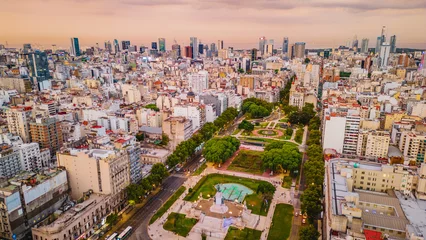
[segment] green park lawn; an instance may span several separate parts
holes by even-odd
[[[248,209],[251,209],[253,214],[261,215],[266,217],[269,206],[269,204],[266,208],[262,208],[262,198],[261,194],[256,193],[258,186],[261,182],[268,183],[264,181],[243,178],[234,176],[219,174],[210,174],[203,177],[194,187],[191,193],[188,194],[183,200],[195,202],[201,194],[204,199],[210,198],[208,196],[212,197],[216,194],[216,190],[215,185],[223,183],[235,183],[243,185],[253,190],[255,193],[246,196],[245,199]]]
[[[176,213],[172,212],[168,217],[168,218],[163,227],[166,230],[171,231],[181,236],[186,237],[189,233],[193,227],[198,221],[197,219],[191,218],[186,218],[185,214]]]
[[[258,230],[246,228],[240,230],[237,228],[231,226],[230,228],[229,226],[228,232],[225,238],[225,240],[260,240],[262,232]]]
[[[207,167],[207,164],[205,163],[203,163],[197,170],[192,173],[193,177],[194,176],[200,175]]]
[[[241,131],[242,131],[242,129],[238,129],[238,127],[232,134],[232,135],[236,135],[237,134]]]
[[[241,150],[232,162],[232,163],[227,169],[227,170],[257,174],[261,175],[263,173],[262,166],[262,162],[261,158],[262,152],[258,151],[246,150]]]
[[[294,209],[292,205],[284,204],[277,204],[276,207],[273,217],[272,222],[271,228],[270,228],[267,240],[285,240],[289,238],[292,224],[293,213]]]
[[[181,186],[168,200],[153,216],[150,220],[149,224],[151,224],[153,223],[165,213],[173,204],[185,191],[187,189],[183,186]]]
[[[283,188],[287,188],[290,189],[292,184],[292,177],[290,176],[286,176],[283,178],[283,182],[282,186]]]

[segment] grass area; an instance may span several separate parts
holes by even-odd
[[[283,178],[283,182],[282,186],[283,188],[287,188],[290,189],[292,184],[292,177],[290,176],[286,176]]]
[[[240,134],[243,136],[253,136],[253,134],[250,130],[250,132],[244,131]]]
[[[279,139],[288,140],[292,139],[291,138],[291,134],[290,136],[286,135],[282,135],[284,136],[279,137]]]
[[[272,222],[271,228],[270,228],[267,240],[285,240],[289,238],[291,230],[293,214],[294,209],[292,205],[284,204],[277,204],[276,207],[273,217]]]
[[[237,134],[241,131],[243,130],[237,128],[232,134],[232,135],[236,135]]]
[[[287,118],[283,118],[279,120],[279,122],[283,122],[287,123],[288,121],[288,119]]]
[[[262,232],[258,230],[247,228],[245,228],[241,230],[237,228],[231,226],[230,228],[229,226],[228,232],[225,238],[225,240],[260,240]]]
[[[263,173],[261,156],[263,152],[250,150],[241,150],[232,162],[230,166],[226,169],[233,171],[243,172],[262,175],[261,174]]]
[[[153,216],[150,220],[149,224],[151,224],[153,223],[165,213],[173,204],[185,191],[187,189],[183,186],[181,186],[168,200]]]
[[[251,189],[256,192],[258,185],[262,182],[269,184],[268,182],[257,180],[238,177],[234,176],[219,174],[212,174],[205,176],[194,186],[193,191],[186,196],[183,200],[195,202],[201,194],[204,199],[206,199],[215,195],[216,191],[215,185],[222,183],[235,183],[243,185]],[[261,215],[266,217],[269,206],[262,208],[262,195],[254,193],[246,196],[245,199],[248,209],[251,209],[253,214]]]
[[[193,218],[186,218],[186,214],[175,213],[171,213],[168,217],[168,218],[163,227],[166,230],[171,231],[181,236],[186,237],[189,233],[194,225],[198,222],[198,220]]]
[[[192,173],[193,176],[196,176],[201,174],[207,167],[206,163],[203,163],[197,170]]]
[[[259,130],[258,133],[259,134],[267,136],[274,136],[278,135],[277,131],[273,130]]]
[[[295,139],[294,140],[299,143],[301,144],[303,140],[303,136],[304,130],[303,128],[298,128],[295,135]]]
[[[263,128],[264,128],[270,123],[268,122],[262,122],[262,124],[261,122],[259,126]]]

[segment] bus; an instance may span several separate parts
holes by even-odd
[[[117,238],[117,240],[122,240],[126,239],[131,235],[132,231],[132,227],[130,226],[128,226],[124,231],[120,233],[120,234]]]
[[[115,240],[117,238],[118,234],[117,233],[113,233],[112,235],[105,239],[108,240]]]

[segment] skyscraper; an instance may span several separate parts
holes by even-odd
[[[159,47],[159,51],[161,52],[165,52],[166,50],[166,45],[165,38],[160,38],[158,39]]]
[[[204,52],[204,45],[200,42],[198,46],[198,52],[199,54],[203,54]]]
[[[295,43],[294,52],[294,56],[297,58],[304,58],[305,56],[305,45],[307,45],[303,42],[297,42]]]
[[[31,44],[23,44],[23,53],[25,54],[31,52],[32,46],[31,48]]]
[[[74,56],[79,56],[81,55],[80,50],[79,43],[79,39],[77,38],[71,38],[71,55]]]
[[[192,47],[192,58],[197,58],[198,56],[198,41],[196,37],[191,37],[190,40],[190,47]]]
[[[181,48],[179,44],[176,43],[172,45],[172,50],[175,54],[176,57],[181,57]]]
[[[391,53],[395,53],[396,51],[396,35],[394,35],[390,37],[390,51]]]
[[[35,83],[34,78],[39,82],[42,81],[50,79],[50,75],[48,67],[48,63],[47,54],[44,52],[38,51],[36,51],[25,55],[26,62],[30,71],[30,76],[33,78],[31,79],[33,84]]]
[[[289,45],[288,37],[284,37],[283,39],[282,52],[284,54],[288,53],[288,43]]]
[[[257,49],[255,48],[254,47],[251,51],[251,61],[253,61],[257,60]]]
[[[122,49],[123,51],[128,49],[130,45],[130,41],[126,40],[122,41]]]
[[[385,41],[386,43],[386,26],[384,26],[382,27],[381,36],[381,44],[382,46]]]
[[[157,46],[157,42],[152,42],[151,45],[151,49],[153,49],[158,50]]]
[[[389,56],[390,52],[390,48],[391,48],[390,44],[386,42],[384,42],[380,49],[380,67],[384,68],[387,67],[388,63]]]
[[[121,52],[120,51],[120,47],[119,43],[117,39],[113,39],[115,40],[113,41],[115,53]]]
[[[264,37],[260,37],[259,40],[259,50],[261,53],[262,56],[264,54],[264,50],[266,43],[266,37],[262,36]]]
[[[355,50],[353,51],[357,51],[358,47],[358,40],[356,35],[355,34],[352,44],[352,48]]]
[[[218,47],[217,45],[218,49],[216,50],[222,50],[224,47],[223,40],[218,40]]]
[[[369,39],[365,38],[363,40],[362,38],[361,48],[361,52],[364,53],[368,53],[368,49]]]
[[[216,52],[217,51],[215,43],[211,43],[210,48],[210,49],[212,52]]]
[[[375,52],[377,54],[381,53],[380,52],[380,48],[382,43],[381,42],[382,37],[381,36],[377,37]]]
[[[112,51],[112,46],[110,41],[106,41],[105,44],[105,50],[109,52],[110,54]]]
[[[190,46],[185,46],[185,57],[188,58],[193,58],[192,52],[193,54],[193,48]]]

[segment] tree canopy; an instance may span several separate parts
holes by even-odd
[[[253,118],[257,118],[269,116],[272,110],[273,106],[274,105],[263,100],[255,98],[248,98],[243,101],[242,108],[243,113],[249,113]]]
[[[254,130],[254,125],[250,122],[246,120],[244,120],[238,125],[238,129],[243,129],[248,132],[250,132]]]
[[[315,227],[311,224],[307,225],[309,226],[303,227],[299,230],[299,239],[302,240],[316,240],[319,238],[320,234]]]
[[[204,145],[203,154],[206,160],[212,162],[220,164],[224,162],[234,154],[238,149],[240,145],[240,144],[239,140],[234,137],[228,136],[227,137],[221,138],[214,138],[210,140]]]
[[[262,156],[263,166],[273,171],[286,170],[293,172],[298,169],[301,162],[301,155],[296,147],[291,147],[287,146],[280,149],[275,148],[265,152]]]
[[[144,108],[151,109],[158,112],[160,109],[155,105],[157,104],[149,104],[145,106],[144,107]]]

